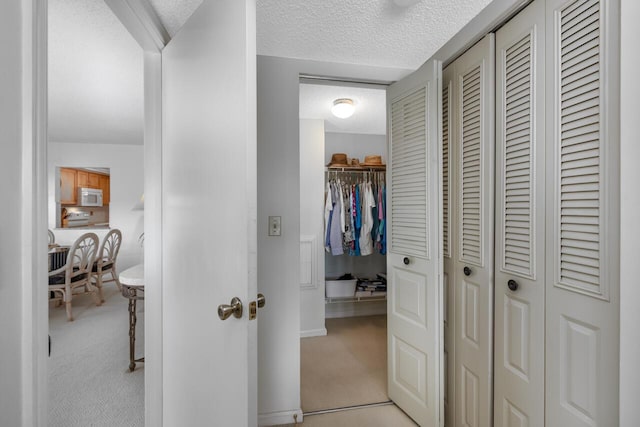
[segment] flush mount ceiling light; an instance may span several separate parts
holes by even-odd
[[[347,118],[353,115],[355,109],[354,104],[352,99],[346,98],[335,99],[332,106],[331,111],[333,115],[339,118]]]

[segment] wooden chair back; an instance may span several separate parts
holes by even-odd
[[[99,272],[103,264],[111,263],[115,264],[120,248],[122,240],[122,235],[120,230],[116,229],[111,229],[107,234],[101,243],[99,248],[97,262],[99,268]]]

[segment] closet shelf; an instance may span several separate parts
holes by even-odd
[[[352,296],[354,297],[325,297],[325,304],[346,303],[370,302],[382,301],[386,301],[386,296],[378,296],[362,297],[358,297]]]
[[[342,172],[357,173],[386,172],[386,167],[341,167],[339,168],[335,167],[330,168],[326,168],[324,173],[331,172]]]

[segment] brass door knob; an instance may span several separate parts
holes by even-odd
[[[240,299],[236,297],[234,297],[229,305],[224,304],[218,305],[218,315],[221,320],[225,320],[233,314],[235,318],[241,318],[243,311],[243,307],[242,303]]]

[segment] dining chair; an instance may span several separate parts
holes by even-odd
[[[55,235],[51,229],[48,229],[48,244],[50,245],[55,244]]]
[[[60,294],[60,297],[52,299],[62,300],[65,304],[68,321],[73,321],[72,310],[71,306],[73,297],[83,294],[91,294],[97,306],[101,305],[101,301],[98,297],[97,293],[91,282],[92,268],[98,249],[98,236],[94,233],[86,233],[77,238],[69,250],[65,265],[58,269],[54,270],[49,273],[49,290],[55,295]]]
[[[100,245],[97,257],[92,269],[93,276],[92,280],[98,289],[100,301],[105,302],[102,288],[104,283],[115,282],[120,292],[122,288],[116,268],[116,262],[122,240],[122,235],[120,230],[116,229],[111,229],[107,234]],[[108,274],[111,278],[104,280]]]

